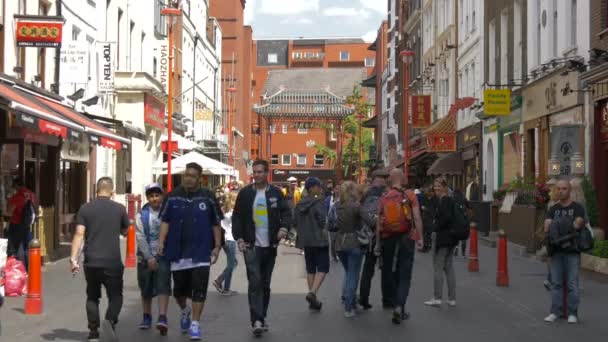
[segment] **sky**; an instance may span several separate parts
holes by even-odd
[[[386,0],[247,0],[245,11],[245,24],[253,26],[254,38],[286,38],[309,37],[362,37],[367,41],[371,42],[375,40],[377,32],[382,20],[386,20],[388,4]]]

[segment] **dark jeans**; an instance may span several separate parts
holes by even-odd
[[[360,292],[359,299],[361,303],[369,304],[369,299],[371,288],[371,284],[375,271],[375,267],[378,259],[374,252],[373,248],[366,250],[365,258],[362,271],[360,285]]]
[[[28,264],[28,246],[30,233],[29,226],[21,224],[15,224],[11,223],[9,226],[7,240],[8,238],[7,253],[8,256],[14,256],[18,260],[24,263],[25,268],[29,273]]]
[[[250,316],[252,324],[258,321],[264,323],[266,318],[270,299],[270,285],[276,257],[278,249],[270,247],[252,247],[245,250],[244,255],[248,281],[248,295],[250,310]]]
[[[105,287],[109,303],[105,316],[105,319],[115,324],[118,322],[118,317],[122,307],[123,301],[123,278],[124,268],[122,266],[114,268],[88,267],[84,267],[84,271],[87,285],[86,291],[87,295],[86,309],[89,327],[89,329],[95,330],[99,328],[100,324],[99,305],[99,301],[101,297],[101,285]]]
[[[563,284],[565,281],[567,288],[567,298],[568,314],[578,316],[578,306],[580,301],[579,280],[579,275],[581,258],[580,254],[576,253],[567,254],[563,253],[556,253],[551,256],[550,262],[552,289],[551,295],[552,299],[551,312],[559,317],[563,314]]]
[[[232,276],[234,270],[238,264],[236,257],[236,241],[226,241],[223,247],[225,253],[227,258],[226,266],[225,268],[218,278],[217,278],[220,284],[223,284],[223,290],[230,290],[231,286]]]
[[[405,306],[409,293],[411,282],[414,258],[415,250],[415,241],[411,240],[407,235],[397,235],[382,240],[382,281],[384,289],[383,300],[385,303],[390,305],[394,308],[401,308]]]

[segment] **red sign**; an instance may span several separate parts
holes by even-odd
[[[160,101],[151,95],[145,93],[144,100],[144,123],[162,131],[165,126],[164,122],[165,110],[165,105]]]
[[[17,19],[16,36],[17,46],[22,47],[49,47],[56,48],[61,47],[63,22],[50,20],[23,20]]]
[[[40,131],[40,132],[49,134],[64,138],[64,140],[67,136],[67,128],[56,124],[45,120],[40,119],[38,120],[38,124]]]
[[[425,128],[431,125],[431,95],[423,95],[421,96],[412,96],[412,115],[411,119],[413,128]]]
[[[427,136],[427,144],[429,151],[436,152],[456,152],[456,134],[431,134]]]
[[[122,144],[119,142],[108,138],[102,137],[100,138],[101,142],[101,146],[108,148],[111,148],[117,150],[121,150],[122,148]]]
[[[169,148],[168,141],[162,141],[161,144],[161,151],[167,153]],[[171,141],[171,151],[177,151],[178,149],[178,142],[176,141]]]

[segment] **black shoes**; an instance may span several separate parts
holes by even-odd
[[[309,304],[309,309],[313,311],[320,311],[322,308],[322,303],[319,301],[318,300],[316,296],[313,292],[309,292],[306,297],[306,299]]]
[[[407,320],[410,318],[410,314],[404,310],[406,309],[402,307],[403,308],[395,308],[392,313],[392,317],[391,319],[393,324],[397,324],[395,325],[401,324],[402,321]]]
[[[87,341],[91,342],[95,342],[99,341],[100,337],[99,331],[97,330],[90,330],[87,339]]]
[[[366,300],[359,300],[359,305],[365,310],[370,310],[373,306]]]

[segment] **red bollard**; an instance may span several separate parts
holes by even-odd
[[[126,268],[136,268],[136,257],[135,253],[136,245],[136,231],[133,220],[131,220],[130,225],[128,229],[127,240],[126,250],[125,265]]]
[[[43,303],[42,299],[41,272],[41,242],[37,239],[35,239],[30,242],[29,253],[29,276],[28,274],[27,293],[25,303],[24,313],[29,315],[40,314],[42,313],[42,309]]]
[[[509,285],[508,267],[507,248],[507,238],[505,233],[502,229],[499,233],[498,252],[497,275],[496,282],[497,286],[502,287],[508,287]]]
[[[468,272],[479,272],[478,248],[478,236],[477,225],[474,221],[470,225],[469,255],[468,262]]]

